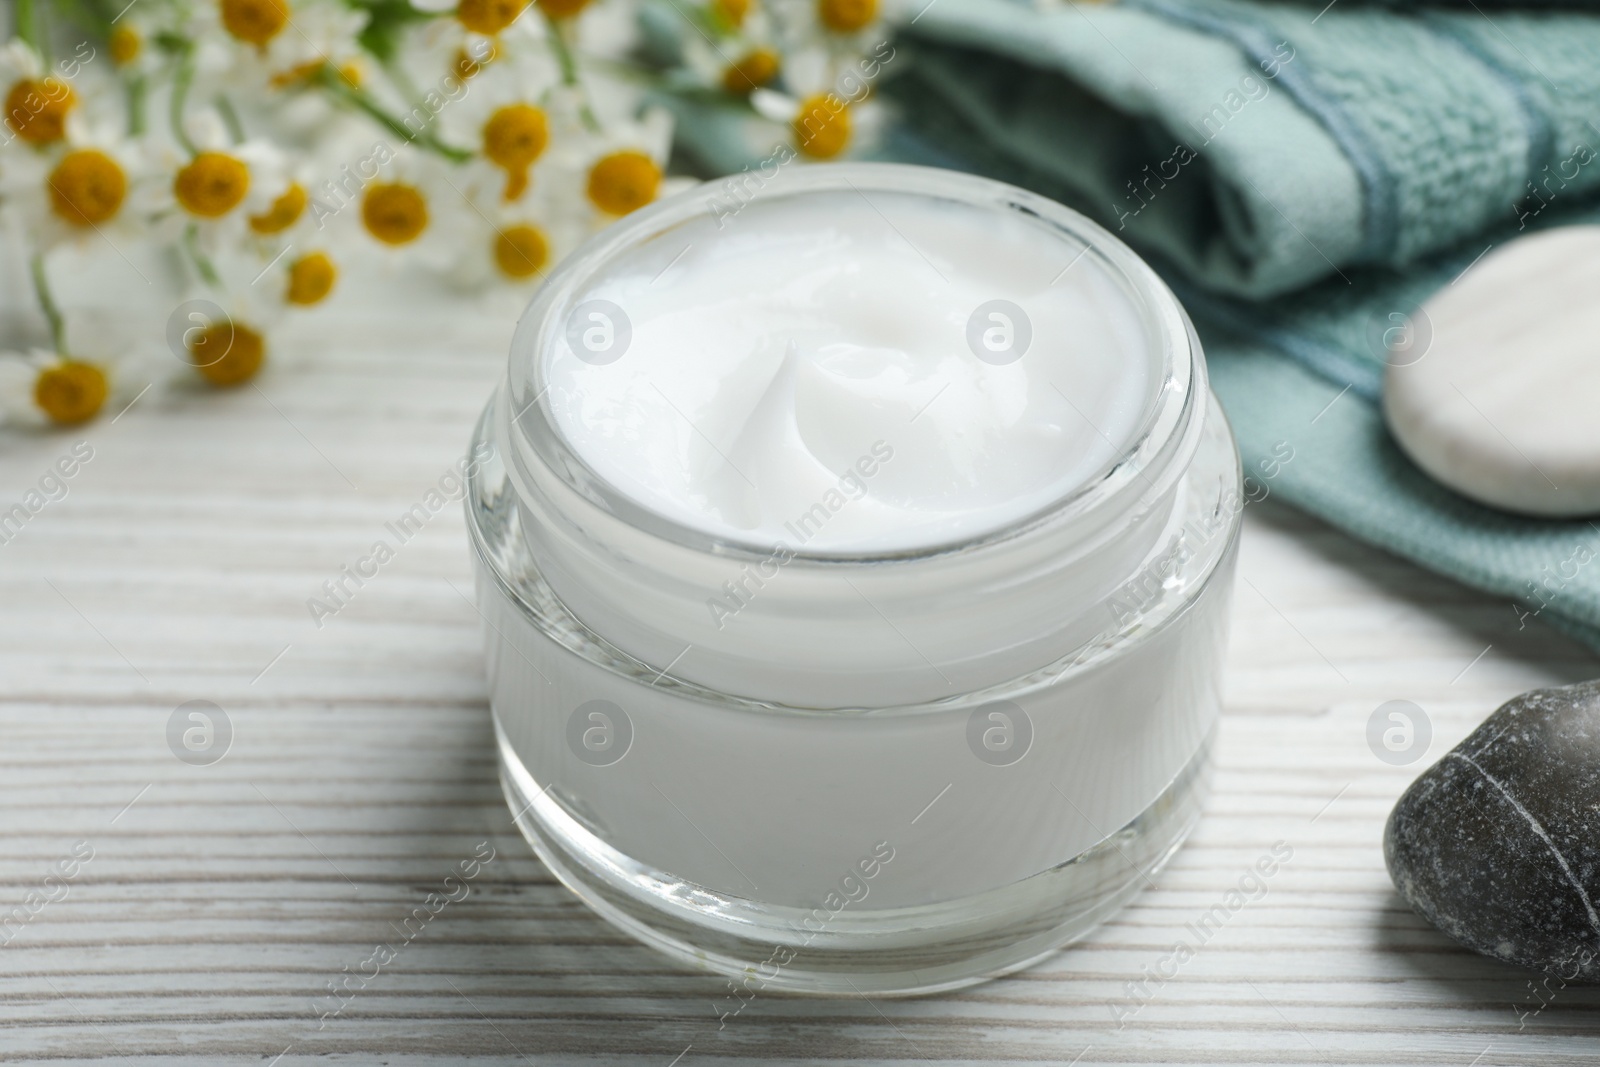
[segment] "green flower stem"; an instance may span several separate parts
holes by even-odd
[[[633,83],[664,91],[670,91],[672,87],[671,79],[652,69],[598,55],[586,53],[579,53],[576,58],[585,66]]]
[[[52,6],[52,13],[64,19],[66,23],[91,35],[104,36],[108,30],[110,22],[100,9],[100,5],[90,0],[55,0]]]
[[[593,112],[579,77],[577,60],[567,38],[569,21],[546,18],[551,47],[559,66],[563,83],[580,90],[580,115],[586,127],[592,132],[600,132],[601,126]]]
[[[128,103],[128,124],[130,137],[139,137],[145,132],[146,120],[146,105],[148,93],[148,81],[143,74],[131,76],[127,81]]]
[[[230,99],[224,93],[218,93],[215,99],[216,106],[234,144],[239,144],[246,139],[242,123],[239,116]]]
[[[42,312],[47,321],[54,350],[59,354],[64,354],[64,322],[49,285],[46,273],[43,255],[36,252],[30,259],[30,270],[36,297]]]
[[[407,103],[414,107],[422,103],[424,96],[396,58],[392,56],[377,59],[379,66],[398,89]]]
[[[34,0],[16,0],[15,21],[17,35],[37,54],[44,58],[48,66],[47,37],[40,16],[40,11]]]
[[[221,278],[215,267],[199,246],[197,224],[191,222],[186,228],[184,234],[184,247],[201,278],[214,289],[219,289],[223,286]]]
[[[34,0],[16,0],[15,17],[15,26],[18,37],[37,51],[39,32],[37,20],[37,12]]]
[[[368,93],[351,85],[336,71],[325,65],[316,76],[316,82],[335,97],[365,113],[392,133],[410,143],[415,143],[455,163],[466,163],[474,157],[470,151],[445,144],[429,132],[416,133],[407,128],[401,120],[371,98]]]
[[[565,38],[564,26],[563,22],[547,18],[546,22],[550,31],[549,36],[553,53],[558,62],[563,83],[572,86],[579,86],[579,81],[576,61],[572,50]]]
[[[193,42],[185,40],[180,47],[170,98],[169,121],[174,138],[191,156],[198,155],[198,149],[189,139],[184,128],[183,117],[187,96],[195,75],[195,51]]]

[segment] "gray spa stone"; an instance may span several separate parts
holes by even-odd
[[[1417,779],[1397,803],[1387,825],[1384,844],[1387,867],[1398,890],[1414,909],[1447,935],[1481,953],[1573,980],[1600,981],[1600,692],[1600,680],[1567,687],[1535,690],[1507,702],[1470,736]]]

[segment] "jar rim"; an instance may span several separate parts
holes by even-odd
[[[1142,490],[1173,461],[1169,446],[1185,437],[1196,407],[1195,397],[1208,391],[1205,368],[1182,306],[1149,265],[1112,233],[1080,213],[1036,193],[966,172],[894,163],[843,163],[807,167],[783,175],[779,187],[761,189],[754,199],[783,199],[827,192],[884,193],[950,201],[1022,214],[1082,247],[1079,258],[1090,258],[1125,292],[1156,355],[1146,409],[1128,444],[1092,475],[1035,510],[1001,526],[930,545],[874,550],[789,547],[792,559],[820,565],[856,565],[927,559],[1020,537],[1040,527],[1066,521]],[[508,359],[506,388],[512,414],[508,428],[516,463],[537,462],[591,504],[641,532],[698,552],[754,560],[770,556],[776,545],[718,534],[668,516],[629,496],[592,468],[564,437],[550,412],[543,351],[560,342],[564,322],[584,288],[621,255],[711,211],[722,194],[719,186],[708,182],[654,203],[610,225],[565,259],[542,284],[519,319]]]

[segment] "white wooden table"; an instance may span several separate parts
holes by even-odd
[[[209,1063],[510,1063],[883,1062],[1580,1064],[1600,1057],[1600,992],[1535,992],[1528,976],[1464,952],[1419,920],[1396,898],[1382,865],[1380,834],[1391,803],[1412,777],[1515,692],[1600,674],[1595,658],[1534,620],[1521,630],[1510,604],[1477,595],[1364,547],[1270,502],[1248,508],[1215,794],[1197,834],[1136,904],[1083,943],[1026,973],[951,996],[911,1001],[758,999],[719,1031],[720,978],[687,973],[601,924],[545,873],[510,824],[497,785],[461,510],[449,506],[319,631],[304,603],[425,493],[463,451],[470,425],[502,367],[511,319],[418,311],[400,322],[351,312],[301,325],[257,388],[144,398],[122,417],[72,433],[0,437],[0,511],[78,439],[90,441],[95,456],[0,554],[0,917],[38,892],[49,899],[0,946],[0,1060],[78,1062],[124,1056]],[[496,850],[467,899],[448,905],[339,1015],[320,1027],[314,998],[363,962],[482,840]],[[1435,731],[1430,757],[1402,768],[1380,762],[1364,740],[1369,714],[1396,697],[1422,705]],[[1172,946],[1276,841],[1294,856],[1193,958],[1174,964]],[[210,767],[180,763],[165,740],[173,708],[192,699],[220,704],[234,727],[231,750]],[[69,880],[46,878],[75,848],[94,852]],[[1129,993],[1146,971],[1173,974]]]

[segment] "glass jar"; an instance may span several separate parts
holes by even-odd
[[[654,511],[607,483],[566,440],[549,409],[545,354],[569,342],[568,321],[609,263],[717,216],[719,189],[702,186],[623,219],[568,258],[538,291],[517,327],[507,375],[477,425],[467,506],[505,795],[520,827],[550,870],[607,921],[687,964],[732,976],[749,988],[831,994],[910,994],[955,988],[1022,967],[1089,931],[1137,894],[1198,819],[1216,720],[1240,510],[1240,466],[1231,431],[1208,386],[1200,345],[1180,305],[1147,265],[1107,231],[1065,207],[1014,187],[958,173],[905,166],[848,164],[794,169],[767,183],[760,198],[804,197],[842,191],[950,202],[1026,221],[1107,280],[1107,299],[1124,300],[1139,324],[1150,383],[1131,443],[1082,484],[1024,519],[960,542],[873,553],[818,552],[714,536]],[[708,593],[754,579],[759,590],[727,627],[706,611]]]

